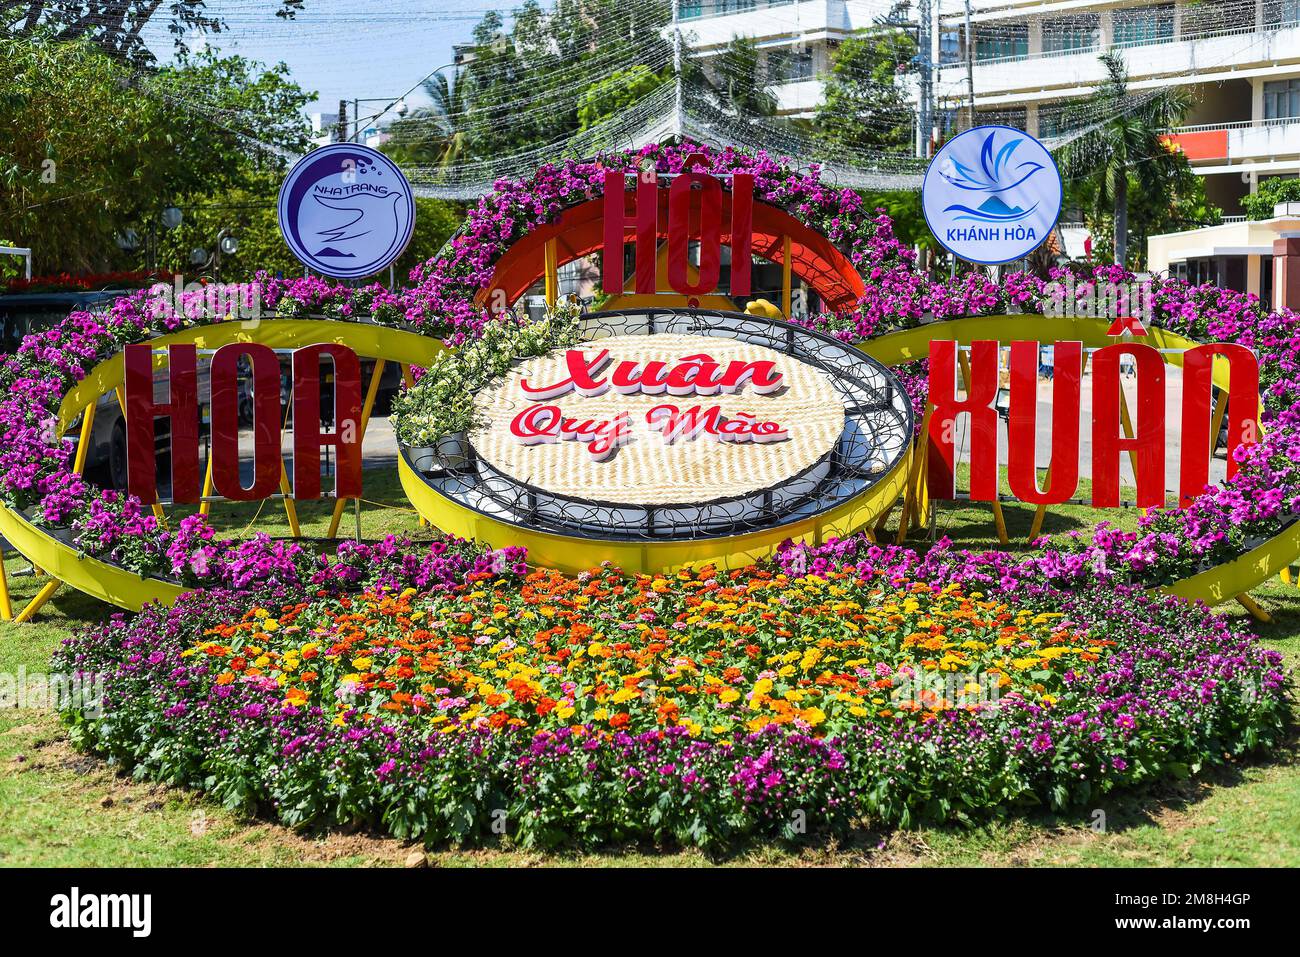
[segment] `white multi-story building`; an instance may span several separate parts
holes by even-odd
[[[971,0],[970,18],[974,52],[969,79],[967,75],[966,4],[960,0],[940,0],[936,50],[940,66],[934,87],[941,111],[967,109],[972,85],[977,121],[991,120],[1017,126],[1049,139],[1071,115],[1064,106],[1094,92],[1105,75],[1098,54],[1109,48],[1123,52],[1133,93],[1179,85],[1187,88],[1196,103],[1184,127],[1171,132],[1198,172],[1206,178],[1207,196],[1229,215],[1240,214],[1239,200],[1265,177],[1300,173],[1300,0],[1189,0],[1128,2]]]
[[[770,79],[780,114],[792,116],[808,116],[822,100],[823,88],[821,77],[830,69],[834,48],[850,33],[872,26],[889,11],[889,4],[880,0],[678,0],[679,24],[688,53],[702,62],[704,69],[715,77],[720,69],[718,60],[734,37],[751,38],[761,53],[764,75]]]

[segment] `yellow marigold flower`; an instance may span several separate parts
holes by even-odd
[[[740,692],[733,688],[729,688],[720,693],[719,700],[725,703],[734,702],[740,698]]]

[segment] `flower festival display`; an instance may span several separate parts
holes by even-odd
[[[1154,284],[1155,325],[1189,338],[1248,345],[1260,362],[1263,432],[1258,442],[1236,449],[1237,473],[1184,508],[1151,508],[1130,533],[1106,525],[1035,551],[974,553],[944,541],[926,551],[877,544],[866,533],[815,544],[790,543],[748,567],[699,566],[640,575],[605,566],[574,574],[529,565],[521,548],[486,549],[466,541],[346,543],[324,555],[296,541],[221,538],[201,514],[165,529],[137,498],[99,489],[75,474],[72,445],[54,427],[63,397],[95,366],[133,342],[227,318],[196,294],[169,307],[142,290],[97,316],[78,312],[0,361],[0,501],[30,522],[106,563],[194,588],[174,604],[116,617],[66,642],[57,666],[102,679],[102,709],[66,712],[75,742],[145,777],[202,788],[226,805],[300,827],[360,824],[424,842],[495,840],[503,813],[508,837],[530,847],[640,841],[719,847],[760,836],[793,836],[798,826],[838,834],[865,820],[903,825],[1005,814],[1024,807],[1075,808],[1113,789],[1188,774],[1282,740],[1289,714],[1289,677],[1241,624],[1153,590],[1234,559],[1289,527],[1300,513],[1300,316],[1269,312],[1252,296],[1166,279]],[[857,269],[867,291],[852,307],[808,318],[808,327],[854,344],[900,329],[965,317],[1050,312],[1061,287],[1022,273],[935,278],[920,271],[884,215],[864,209],[859,196],[773,158],[694,146],[658,147],[545,166],[529,181],[503,181],[471,210],[462,231],[401,290],[261,277],[254,294],[265,317],[363,322],[439,337],[456,350],[437,360],[394,404],[394,431],[407,449],[428,447],[475,424],[456,398],[505,373],[516,360],[574,344],[567,313],[531,324],[493,313],[479,297],[512,244],[598,194],[606,172],[647,168],[680,175],[689,157],[704,156],[713,172],[752,175],[754,200],[784,209],[830,241]],[[1133,277],[1114,267],[1071,276],[1072,296]],[[914,365],[897,370],[916,410],[924,409],[926,380]]]

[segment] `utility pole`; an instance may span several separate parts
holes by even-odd
[[[968,92],[968,106],[969,118],[968,129],[973,128],[976,124],[975,94],[973,78],[973,60],[975,52],[975,42],[972,31],[971,20],[971,0],[965,0],[965,25],[966,57],[966,72]]]
[[[931,151],[933,124],[933,63],[932,59],[933,37],[932,0],[919,0],[918,29],[919,65],[920,81],[919,86],[920,98],[918,116],[917,154],[919,158],[928,159]]]
[[[340,99],[338,108],[337,129],[337,140],[340,142],[347,142],[350,138],[348,134],[347,103],[345,99]]]
[[[675,87],[675,121],[678,133],[682,134],[683,126],[682,100],[683,96],[682,63],[682,41],[679,23],[679,0],[672,0],[671,7],[671,17],[673,53],[673,64]]]

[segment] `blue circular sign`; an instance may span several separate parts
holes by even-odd
[[[354,279],[372,275],[391,265],[406,248],[414,228],[415,206],[410,183],[387,156],[366,146],[339,142],[315,150],[296,163],[281,186],[278,205],[279,224],[286,243],[297,258],[314,271],[336,279]]]
[[[1001,264],[1021,259],[1045,241],[1056,224],[1061,209],[1063,186],[1055,160],[1039,140],[1019,130],[1003,126],[981,126],[965,131],[944,144],[928,165],[922,188],[922,209],[931,232],[942,246],[961,259],[982,264]]]

